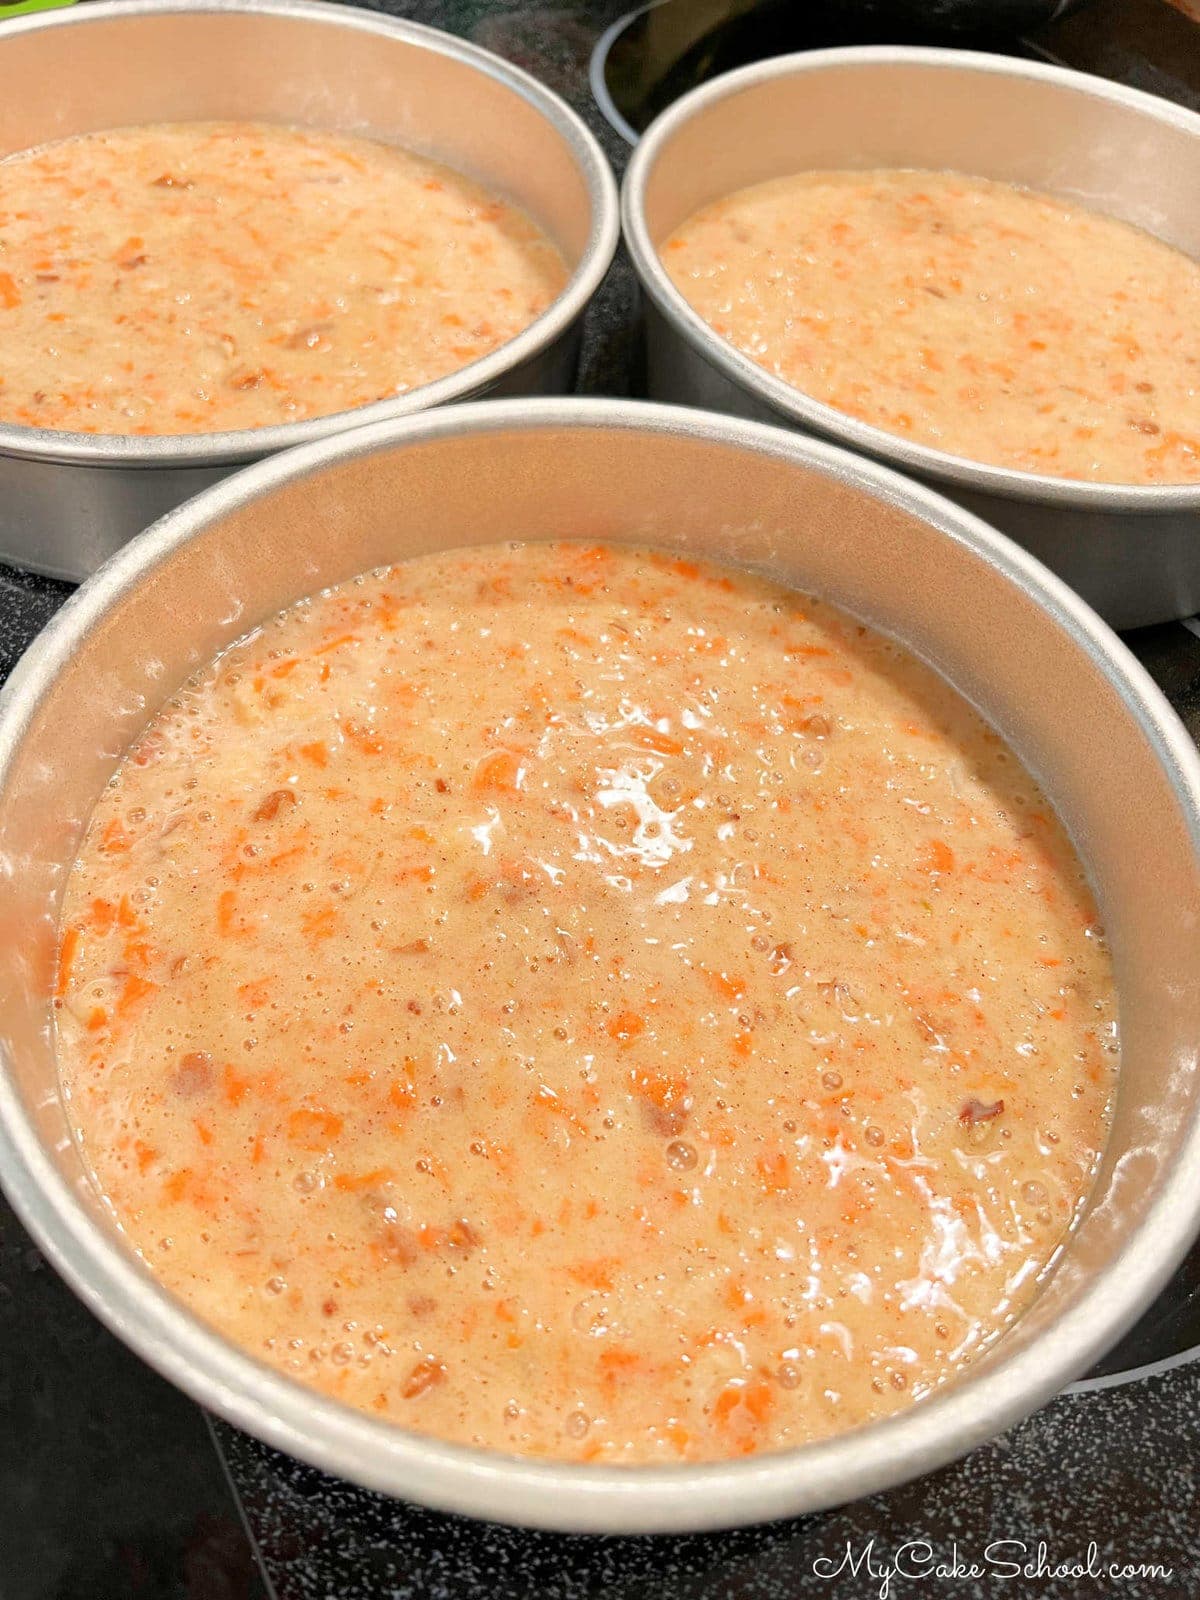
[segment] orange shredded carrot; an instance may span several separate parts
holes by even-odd
[[[130,841],[127,833],[120,819],[114,817],[106,826],[100,840],[100,848],[103,853],[110,854],[118,854],[127,852],[130,847]]]
[[[917,860],[919,869],[923,872],[945,874],[954,871],[955,861],[954,853],[942,839],[933,839],[925,843],[918,853]]]
[[[131,972],[125,977],[121,993],[117,1001],[116,1010],[118,1015],[125,1016],[141,1001],[157,991],[160,985]]]
[[[607,1386],[615,1385],[619,1381],[644,1367],[644,1359],[637,1350],[615,1346],[601,1351],[597,1363],[602,1379]]]
[[[59,998],[65,995],[70,985],[72,970],[78,955],[81,941],[81,930],[76,924],[64,930],[59,952],[58,974],[55,992]]]
[[[355,1174],[336,1174],[333,1179],[333,1187],[342,1192],[355,1193],[376,1188],[390,1180],[394,1175],[390,1168],[377,1168],[366,1172]]]
[[[183,1199],[194,1175],[191,1169],[184,1167],[176,1170],[168,1176],[163,1185],[163,1191],[166,1198],[170,1201],[177,1203]]]
[[[712,988],[723,1000],[732,1001],[743,999],[747,990],[742,979],[730,976],[723,972],[717,972],[698,965],[698,969]]]
[[[683,753],[684,745],[682,741],[656,728],[643,726],[636,726],[626,731],[626,736],[630,742],[642,749],[664,756],[675,756]]]
[[[623,1047],[630,1045],[639,1037],[644,1030],[645,1024],[642,1018],[632,1011],[626,1009],[610,1019],[606,1025],[606,1032]]]
[[[301,1107],[289,1114],[286,1124],[289,1138],[307,1150],[322,1150],[342,1133],[345,1120],[339,1115],[321,1108]]]
[[[236,1107],[242,1103],[248,1091],[250,1084],[249,1079],[238,1075],[228,1062],[223,1069],[223,1093],[225,1101],[232,1107]]]
[[[573,1280],[592,1289],[611,1291],[614,1285],[614,1275],[621,1265],[619,1259],[614,1257],[606,1257],[567,1265],[566,1271]]]
[[[407,1400],[416,1398],[446,1379],[446,1366],[432,1357],[427,1357],[414,1366],[401,1388],[400,1393],[402,1398]]]
[[[336,930],[338,919],[336,908],[332,905],[314,907],[302,913],[299,920],[301,928],[306,938],[315,943],[332,937]]]
[[[508,750],[497,750],[484,758],[477,767],[472,779],[472,789],[483,793],[492,792],[508,795],[519,794],[524,775],[524,757]]]
[[[761,1156],[756,1159],[756,1168],[763,1182],[763,1189],[770,1193],[782,1193],[791,1187],[791,1169],[788,1155],[780,1150],[765,1156]]]

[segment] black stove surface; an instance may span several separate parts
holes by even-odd
[[[109,1336],[58,1280],[0,1199],[0,1600],[517,1600],[788,1600],[804,1596],[955,1596],[957,1600],[1200,1597],[1200,1248],[1195,1251],[1152,1310],[1091,1375],[1020,1426],[956,1464],[893,1492],[819,1516],[730,1533],[675,1538],[591,1539],[522,1532],[430,1513],[322,1476],[204,1414]],[[533,70],[585,114],[619,170],[629,152],[590,97],[587,74],[597,42],[629,10],[629,0],[384,0],[373,8],[456,30]],[[986,43],[1043,54],[1200,106],[1200,46],[1193,26],[1155,0],[1096,0],[1041,33]],[[636,304],[628,266],[619,260],[593,306],[578,383],[583,393],[638,393]],[[1200,625],[1168,624],[1127,638],[1200,742]],[[0,567],[0,677],[69,594],[69,586]],[[724,52],[693,57],[692,78],[735,63]],[[792,15],[828,16],[829,5],[793,0]],[[692,85],[677,73],[673,94]]]
[[[714,22],[708,7],[651,3],[632,13],[617,29],[606,48],[601,71],[614,107],[622,120],[618,131],[640,134],[659,113],[692,87],[734,69],[765,58],[806,50],[863,44],[943,45],[977,50],[1028,51],[1021,40],[1022,24],[1035,20],[1048,8],[1036,0],[991,8],[972,7],[968,0],[946,6],[929,6],[919,0],[867,0],[867,3],[845,4],[843,0],[812,0],[799,6],[793,0],[757,0],[753,5],[736,1]],[[980,9],[989,10],[989,20],[980,21]]]
[[[1160,0],[1066,0],[866,0],[727,0],[691,4],[686,0],[647,0],[620,18],[600,40],[592,62],[592,88],[608,120],[631,143],[667,105],[698,84],[751,62],[798,51],[867,44],[923,45],[990,51],[1059,63],[1109,76],[1190,105],[1200,105],[1200,31],[1192,21]]]

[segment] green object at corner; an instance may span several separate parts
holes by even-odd
[[[59,8],[74,4],[77,0],[14,0],[0,0],[0,25],[8,18],[13,16]]]

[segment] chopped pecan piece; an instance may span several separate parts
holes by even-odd
[[[983,1102],[975,1098],[970,1098],[964,1104],[959,1115],[960,1124],[971,1125],[990,1120],[1004,1113],[1005,1105],[1003,1098],[990,1102]]]
[[[278,789],[268,794],[254,812],[254,821],[272,821],[284,806],[295,807],[298,802],[295,792],[290,789]]]

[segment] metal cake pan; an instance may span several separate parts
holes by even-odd
[[[870,461],[799,434],[700,412],[625,402],[532,399],[463,406],[347,432],[253,465],[176,510],[125,548],[72,598],[25,655],[0,699],[0,1101],[0,1180],[31,1234],[88,1306],[146,1360],[210,1410],[303,1460],[373,1489],[457,1513],[539,1527],[613,1534],[692,1531],[816,1511],[927,1472],[1010,1426],[1092,1365],[1149,1304],[1181,1260],[1200,1223],[1200,757],[1166,701],[1121,642],[1074,593],[1020,548],[944,498]],[[983,711],[1043,785],[1070,831],[1095,888],[1114,952],[1124,1050],[1112,1130],[1084,1216],[1030,1309],[955,1382],[886,1421],[798,1450],[715,1464],[620,1469],[526,1459],[446,1444],[363,1415],[299,1385],[227,1341],[153,1280],[130,1249],[84,1171],[60,1099],[51,1028],[58,910],[66,878],[92,807],[124,752],[187,677],[224,647],[301,595],[412,554],[468,544],[563,537],[653,544],[749,567],[832,600],[916,650]]]
[[[771,59],[724,75],[682,97],[653,123],[633,153],[621,194],[624,235],[646,297],[650,393],[655,397],[790,425],[834,439],[929,483],[1015,538],[1059,574],[1116,627],[1128,628],[1200,611],[1200,485],[1134,486],[1068,480],[985,465],[887,433],[800,393],[715,334],[669,280],[658,247],[697,209],[744,186],[809,169],[901,167],[964,172],[1049,192],[1138,225],[1193,257],[1200,257],[1200,116],[1157,97],[1077,72],[1008,57],[951,50],[872,46],[816,51]]]
[[[559,298],[517,337],[459,371],[396,398],[330,416],[253,430],[180,436],[111,436],[38,430],[0,422],[0,558],[58,577],[80,579],[147,523],[247,461],[354,426],[484,394],[562,394],[573,385],[583,314],[611,261],[619,233],[615,180],[598,144],[571,108],[534,78],[490,53],[438,30],[316,0],[105,0],[66,11],[14,19],[0,31],[0,157],[89,130],[159,121],[247,119],[319,126],[400,144],[455,167],[524,208],[560,247],[572,275]]]

